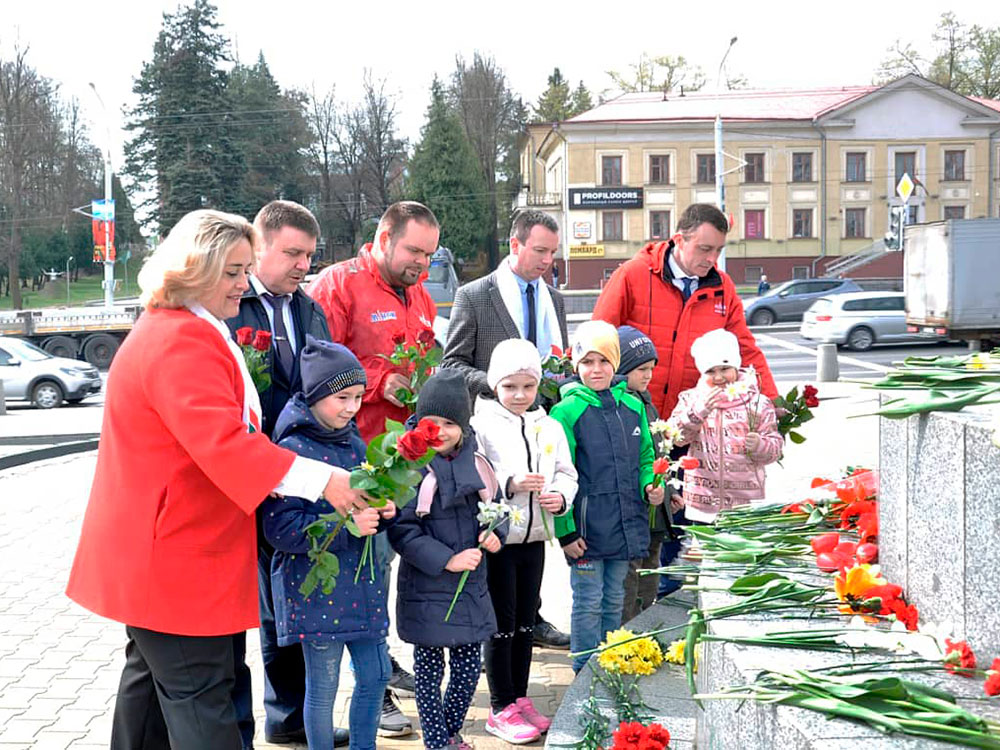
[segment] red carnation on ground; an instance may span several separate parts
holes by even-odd
[[[270,349],[272,336],[270,331],[258,330],[255,333],[252,343],[253,348],[264,353]]]
[[[414,430],[417,433],[424,439],[430,448],[438,448],[442,443],[440,436],[440,428],[437,423],[425,418],[420,420]]]
[[[252,344],[254,336],[254,331],[252,327],[246,326],[240,328],[235,331],[235,341],[240,346],[249,346]]]
[[[701,462],[697,458],[689,456],[685,456],[680,459],[680,468],[686,470],[691,470],[699,468]]]
[[[945,639],[946,649],[944,664],[947,671],[960,676],[969,677],[974,676],[970,670],[974,670],[976,666],[976,660],[973,652],[966,641],[953,641],[950,639]]]
[[[407,432],[398,438],[397,445],[397,449],[400,455],[405,459],[409,461],[416,461],[423,457],[430,446],[424,434],[415,429]]]
[[[890,602],[890,613],[895,615],[898,621],[902,622],[908,631],[917,631],[919,614],[915,605],[907,605],[901,600],[897,599]]]
[[[391,340],[394,345],[401,345],[405,344],[406,338],[405,333],[401,332],[398,332],[393,335]]]
[[[984,684],[984,690],[987,695],[992,696],[1000,695],[1000,658],[996,658],[987,672],[987,678]]]
[[[814,488],[824,486],[831,483],[831,480],[825,478],[819,477],[814,477],[811,483],[810,488]]]
[[[872,511],[859,516],[856,524],[856,528],[859,534],[860,539],[864,542],[873,541],[877,540],[879,531],[878,516],[876,512]]]

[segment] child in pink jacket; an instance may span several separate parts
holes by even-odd
[[[736,336],[722,328],[704,334],[692,344],[691,353],[702,376],[695,387],[682,392],[669,421],[680,433],[675,445],[691,445],[689,455],[699,460],[698,468],[685,470],[683,496],[688,520],[706,523],[713,522],[720,511],[764,497],[765,466],[778,460],[782,455],[783,439],[778,431],[774,407],[769,399],[760,393],[756,376],[752,369],[740,370],[741,354]]]

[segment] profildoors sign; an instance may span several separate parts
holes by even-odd
[[[643,188],[617,186],[615,187],[576,188],[569,188],[569,206],[571,210],[599,208],[643,208]]]

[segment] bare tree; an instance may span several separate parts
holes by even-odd
[[[683,56],[664,55],[651,58],[645,53],[641,53],[638,62],[629,66],[631,70],[628,74],[615,71],[606,71],[617,89],[625,93],[652,91],[668,92],[681,90],[694,91],[701,89],[705,83],[705,77],[700,67],[693,65]],[[728,88],[738,88],[740,84],[745,83],[745,79],[735,78]]]
[[[318,218],[323,236],[331,247],[336,233],[336,224],[334,218],[334,183],[337,156],[335,148],[334,132],[337,124],[337,117],[335,91],[333,87],[321,95],[313,87],[309,95],[307,106],[307,121],[313,136],[309,149],[309,154],[312,170],[316,175],[319,189],[319,205]]]
[[[362,159],[369,196],[376,205],[370,207],[380,215],[392,202],[393,187],[401,174],[406,153],[406,142],[396,136],[396,101],[385,93],[386,82],[384,78],[377,82],[372,80],[370,71],[366,70],[364,76],[364,93],[362,102],[355,112],[360,124],[360,130]]]
[[[485,179],[488,196],[487,256],[490,268],[495,268],[499,262],[498,225],[499,221],[497,176],[514,142],[511,135],[521,129],[524,108],[508,87],[505,74],[492,57],[484,56],[476,51],[471,66],[461,57],[456,58],[456,67],[449,92],[449,98],[462,123]]]

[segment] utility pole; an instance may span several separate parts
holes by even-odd
[[[714,126],[716,202],[719,209],[724,215],[726,211],[724,178],[725,174],[724,164],[725,154],[723,148],[723,128],[721,114],[721,103],[719,99],[722,91],[721,86],[721,79],[726,59],[733,46],[738,40],[738,36],[733,36],[722,58],[718,69],[716,85],[717,111]],[[719,269],[724,272],[727,268],[724,248],[717,262]]]
[[[104,156],[104,207],[106,212],[104,224],[105,233],[104,276],[104,303],[106,310],[114,307],[114,261],[111,250],[113,242],[112,237],[114,218],[114,210],[112,180],[111,149],[110,120],[108,112],[95,85],[92,81],[88,84],[93,91],[105,115],[106,137],[106,148]]]

